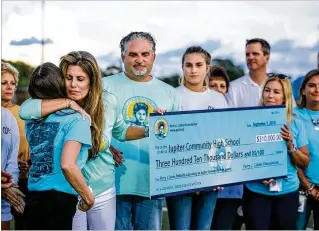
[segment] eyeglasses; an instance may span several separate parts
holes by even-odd
[[[287,79],[285,78],[289,79],[291,78],[286,75],[282,74],[271,73],[267,73],[267,77],[269,78],[274,77],[278,77],[280,79]]]

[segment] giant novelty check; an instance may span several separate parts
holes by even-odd
[[[286,144],[280,134],[281,128],[286,122],[286,109],[280,105],[273,107],[256,107],[180,112],[173,112],[162,115],[151,113],[150,123],[150,197],[161,197],[211,189],[217,186],[285,176],[287,175],[287,151]]]

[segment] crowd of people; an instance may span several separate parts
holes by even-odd
[[[73,51],[61,57],[59,66],[49,62],[40,65],[32,73],[28,90],[31,97],[20,106],[12,104],[18,81],[18,71],[10,64],[2,62],[1,69],[2,134],[1,139],[1,229],[10,229],[10,222],[14,216],[15,229],[36,230],[56,229],[61,230],[160,230],[162,226],[163,204],[166,199],[170,230],[240,230],[244,222],[246,229],[262,230],[271,229],[306,229],[310,215],[313,214],[314,229],[319,229],[319,58],[317,69],[309,71],[304,77],[300,90],[301,99],[299,103],[294,100],[289,77],[282,73],[267,73],[267,65],[271,56],[271,47],[266,40],[258,38],[247,40],[245,45],[247,66],[250,72],[231,82],[225,69],[220,66],[211,66],[211,54],[199,46],[188,47],[181,59],[182,74],[179,87],[174,88],[150,74],[156,57],[156,41],[149,32],[131,32],[120,40],[121,59],[124,65],[124,72],[103,78],[98,63],[93,55],[85,51]],[[285,105],[287,123],[281,127],[281,135],[287,146],[288,175],[283,178],[258,181],[230,186],[221,186],[208,190],[154,199],[149,199],[149,115],[153,112],[162,114],[166,112],[241,107]]]

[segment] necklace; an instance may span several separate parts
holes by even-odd
[[[306,111],[311,120],[312,124],[313,122],[314,128],[316,131],[319,131],[319,117],[317,121],[313,118],[311,116],[308,111],[308,109],[306,109]]]

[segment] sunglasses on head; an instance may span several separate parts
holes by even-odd
[[[269,78],[274,77],[278,77],[280,79],[287,79],[285,78],[289,79],[289,77],[283,74],[269,73],[267,73],[267,77]]]

